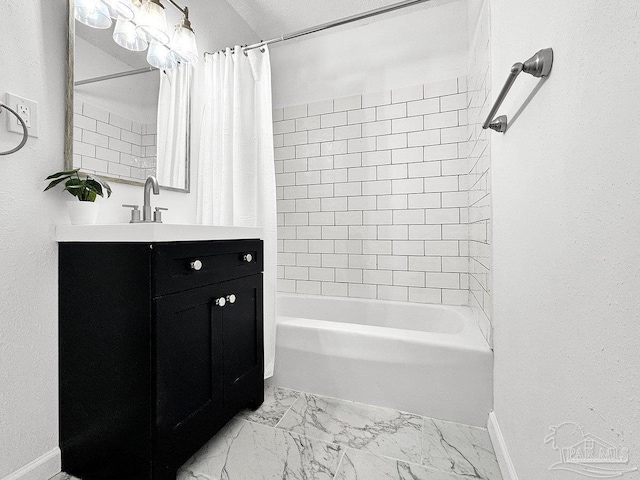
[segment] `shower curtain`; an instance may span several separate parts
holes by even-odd
[[[157,158],[156,177],[161,185],[181,188],[185,188],[186,168],[186,161],[189,149],[188,124],[190,113],[190,98],[191,66],[186,64],[172,70],[160,71],[160,81],[157,122]]]
[[[205,89],[198,171],[197,206],[197,223],[211,225],[256,226],[262,227],[264,236],[264,331],[265,379],[273,375],[275,351],[275,314],[277,263],[276,228],[276,194],[273,140],[270,57],[267,47],[247,51],[245,55],[240,46],[207,57],[205,61]]]

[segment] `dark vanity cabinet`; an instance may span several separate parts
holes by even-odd
[[[60,442],[63,471],[85,480],[100,479],[175,480],[177,468],[202,446],[230,419],[243,408],[256,409],[263,401],[262,244],[260,240],[213,241],[160,243],[59,243],[59,288]]]

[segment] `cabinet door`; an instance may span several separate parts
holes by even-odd
[[[219,284],[161,297],[155,300],[155,336],[156,419],[157,445],[159,458],[185,459],[207,441],[219,427],[218,420],[223,398],[222,381],[222,324],[216,314],[215,298],[220,296]]]
[[[246,407],[256,407],[262,403],[263,395],[263,298],[262,275],[258,274],[220,284],[228,301],[223,308],[218,309],[222,323],[224,404],[227,410],[233,412]]]

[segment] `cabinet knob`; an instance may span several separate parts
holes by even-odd
[[[253,258],[252,254],[248,253],[243,256],[244,260],[248,263],[252,262]]]
[[[226,299],[223,297],[219,297],[221,298],[216,299],[215,304],[220,307],[224,307],[226,303]]]
[[[197,271],[201,270],[201,269],[203,265],[201,261],[199,260],[195,260],[190,263],[190,268],[193,270]]]
[[[234,304],[236,300],[236,298],[235,294],[231,294],[226,297],[226,299],[229,303]]]

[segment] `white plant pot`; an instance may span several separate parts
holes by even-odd
[[[96,223],[97,217],[99,210],[99,204],[95,202],[81,201],[76,200],[67,202],[69,215],[72,225],[92,225]]]

